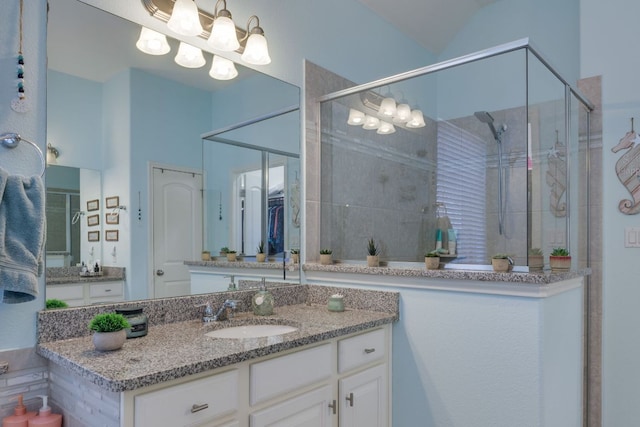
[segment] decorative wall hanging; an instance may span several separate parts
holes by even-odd
[[[100,232],[98,231],[89,231],[88,234],[88,241],[91,242],[96,242],[100,241]]]
[[[627,150],[617,161],[615,167],[616,173],[620,181],[631,195],[632,199],[622,199],[618,206],[621,213],[628,215],[637,214],[640,210],[640,144],[637,144],[638,137],[634,129],[634,119],[632,116],[631,121],[631,130],[627,132],[611,150],[614,154],[622,150]]]
[[[11,107],[15,112],[24,113],[29,111],[29,109],[26,98],[24,84],[24,67],[23,44],[23,6],[24,0],[20,0],[19,19],[19,46],[17,58],[17,97],[11,101]]]
[[[95,214],[87,217],[87,225],[90,226],[94,226],[99,225],[99,215]]]
[[[105,233],[105,240],[108,241],[118,241],[119,239],[119,231],[117,230],[106,230]]]
[[[553,147],[549,150],[547,155],[548,165],[548,169],[546,175],[546,182],[551,187],[550,196],[550,210],[553,215],[557,217],[566,217],[566,181],[567,177],[566,152],[566,146],[558,139],[558,132],[556,129],[556,140]]]
[[[118,214],[110,213],[106,213],[105,216],[106,224],[113,225],[119,224],[119,216]]]
[[[87,201],[87,211],[94,211],[99,210],[99,201],[100,200],[97,199],[93,200]]]
[[[105,200],[106,202],[106,208],[117,208],[119,205],[119,196],[115,196],[111,197],[107,197]]]

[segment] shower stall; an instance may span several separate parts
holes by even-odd
[[[574,269],[588,266],[588,215],[589,129],[590,102],[555,70],[528,39],[524,39],[319,97],[320,180],[320,248],[331,248],[335,259],[353,263],[364,259],[367,239],[374,238],[381,250],[381,260],[391,266],[422,261],[426,252],[438,249],[448,269],[489,269],[491,255],[506,253],[514,260],[515,270],[528,271],[528,255],[538,249],[547,257],[553,248],[564,247],[572,253]]]

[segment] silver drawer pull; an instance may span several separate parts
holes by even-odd
[[[346,396],[346,400],[349,402],[349,406],[352,407],[354,406],[354,397],[353,393],[349,393],[349,394],[350,395]]]
[[[364,351],[367,355],[368,354],[375,352],[375,348],[365,348]]]
[[[331,409],[332,409],[334,416],[337,412],[337,407],[336,403],[337,403],[335,399],[331,401],[333,402],[327,405]]]
[[[195,413],[206,409],[208,408],[208,404],[206,403],[202,404],[193,404],[191,409],[191,413]]]
[[[109,289],[106,289],[103,291],[107,292],[111,292],[113,290]]]

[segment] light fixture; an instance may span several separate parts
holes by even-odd
[[[231,14],[226,8],[226,0],[217,0],[214,11],[214,18],[210,36],[207,41],[208,44],[215,49],[228,52],[234,51],[240,47],[240,44],[237,37],[236,28]],[[223,2],[223,9],[218,12],[218,5]]]
[[[206,62],[202,53],[201,49],[195,47],[183,42],[180,42],[178,53],[174,59],[176,63],[184,67],[189,68],[199,68],[203,66]]]
[[[213,78],[219,80],[229,80],[234,78],[238,75],[238,71],[236,70],[234,62],[214,54],[211,68],[208,74]]]
[[[142,27],[138,41],[136,43],[136,47],[143,52],[152,55],[163,55],[169,52],[170,48],[165,35],[145,27]]]
[[[409,128],[420,128],[425,126],[425,123],[422,111],[418,110],[412,110],[411,113],[411,119],[405,124]]]
[[[394,133],[396,130],[393,124],[384,121],[380,121],[380,124],[376,132],[376,133],[385,135]]]
[[[200,35],[203,31],[199,16],[199,11],[194,0],[176,0],[173,6],[173,10],[167,24],[170,30],[178,34],[189,36],[195,36]]]
[[[380,105],[379,112],[381,115],[386,117],[391,118],[396,114],[396,100],[391,97],[387,97],[382,100],[382,101]]]
[[[265,65],[270,63],[271,59],[269,55],[267,41],[264,36],[264,32],[260,25],[259,19],[255,14],[249,18],[247,25],[247,33],[248,37],[244,51],[241,58],[244,62],[255,65]],[[255,17],[256,25],[250,29],[251,22]]]
[[[400,103],[402,104],[398,104],[396,109],[396,113],[393,118],[393,122],[396,123],[405,123],[411,119],[411,110],[409,105],[405,103]]]
[[[197,8],[193,0],[142,0],[143,5],[150,15],[168,24],[171,30],[180,34],[203,37],[214,48],[221,51],[234,50],[240,54],[243,61],[253,65],[265,65],[271,63],[267,41],[264,35],[264,31],[260,26],[259,18],[255,15],[251,16],[247,22],[246,30],[235,26],[231,18],[231,14],[226,8],[226,0],[217,0],[213,15]],[[221,45],[217,45],[218,41],[218,24],[222,24],[220,28],[227,28],[221,33],[226,34],[220,41]],[[234,38],[231,31],[227,31],[230,23],[235,31]],[[234,40],[238,41],[238,46],[233,48]],[[219,2],[222,2],[222,9],[218,11]],[[190,33],[185,32],[187,27]],[[255,26],[251,26],[255,20]],[[226,45],[227,41],[232,45]]]
[[[47,145],[47,159],[46,161],[47,165],[53,165],[57,164],[57,159],[59,156],[59,150],[51,145],[49,142]]]
[[[373,130],[377,129],[380,125],[380,121],[377,117],[369,115],[365,115],[364,121],[363,128],[369,130]]]
[[[363,125],[365,118],[365,114],[362,112],[358,110],[351,108],[349,111],[348,124],[351,125]]]

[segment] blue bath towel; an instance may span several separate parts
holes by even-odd
[[[0,168],[0,302],[11,304],[32,301],[38,294],[38,277],[42,274],[43,266],[42,259],[45,237],[45,192],[43,182],[39,176],[27,177],[12,175]]]

